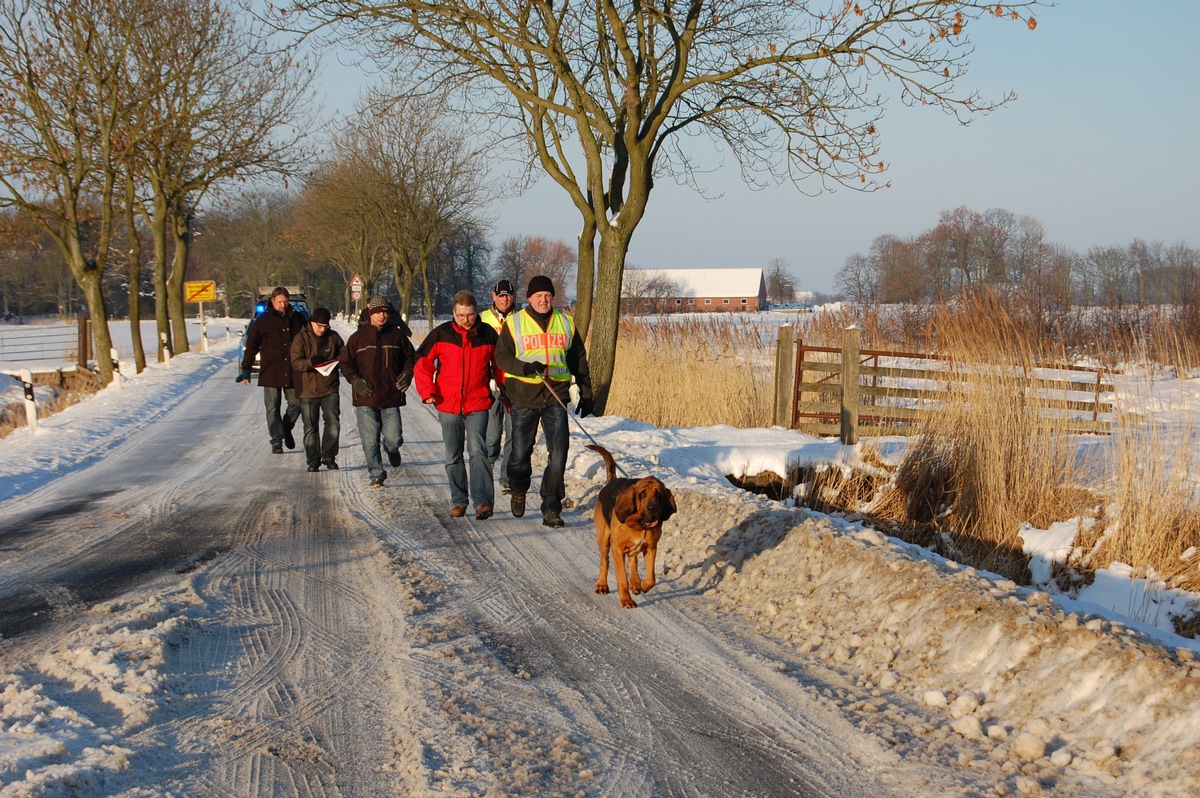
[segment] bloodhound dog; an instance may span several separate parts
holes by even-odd
[[[637,605],[631,595],[648,592],[655,584],[654,566],[657,547],[662,531],[662,524],[678,510],[671,492],[659,478],[650,476],[639,479],[615,478],[615,463],[610,453],[599,445],[587,445],[604,459],[607,471],[607,482],[600,492],[595,506],[594,515],[600,559],[599,575],[595,588],[596,594],[609,594],[608,571],[610,552],[612,557],[621,607],[634,609]],[[646,578],[639,578],[637,559],[640,554],[644,556]]]

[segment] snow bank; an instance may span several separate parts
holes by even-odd
[[[1200,774],[1200,665],[1191,649],[1166,650],[1116,622],[1063,611],[1043,593],[1019,589],[1014,583],[955,564],[871,530],[840,530],[827,518],[764,504],[748,507],[736,523],[715,526],[708,520],[728,515],[728,502],[679,490],[680,520],[669,528],[669,551],[682,563],[674,578],[708,590],[718,610],[744,613],[764,633],[796,645],[796,652],[857,675],[879,691],[880,701],[858,708],[870,722],[886,728],[890,716],[926,711],[935,730],[977,740],[989,759],[1013,763],[1016,771],[1051,782],[1065,767],[1152,796],[1188,795]],[[911,755],[920,756],[927,743],[914,740]],[[713,529],[727,529],[714,539]]]
[[[665,526],[659,553],[670,580],[709,595],[714,611],[739,614],[754,622],[757,630],[795,651],[796,670],[827,667],[855,679],[858,690],[827,694],[905,757],[944,764],[946,756],[961,759],[961,741],[971,741],[976,758],[997,764],[1006,777],[997,794],[1035,794],[1061,780],[1096,781],[1127,794],[1162,798],[1192,795],[1200,769],[1200,660],[1191,648],[1168,648],[1117,621],[1064,609],[1044,593],[1020,588],[1011,581],[950,562],[928,551],[836,517],[825,516],[689,478],[651,467],[673,490],[680,512]],[[586,467],[571,493],[591,500],[604,476]]]

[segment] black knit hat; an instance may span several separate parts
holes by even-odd
[[[310,321],[320,324],[328,325],[331,319],[331,314],[330,310],[324,307],[318,307],[313,311]]]
[[[505,279],[497,282],[493,290],[493,293],[498,296],[502,296],[506,295],[510,296],[514,294],[513,286],[510,281]]]
[[[528,298],[535,294],[544,291],[548,291],[554,297],[555,291],[553,283],[550,278],[543,275],[537,275],[530,280],[527,288],[526,297]]]

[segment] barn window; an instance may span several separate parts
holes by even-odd
[[[730,300],[727,298],[725,299],[723,299],[723,304],[726,305],[730,304]]]
[[[705,299],[704,301],[705,305],[710,305],[712,304],[712,300],[710,299]]]

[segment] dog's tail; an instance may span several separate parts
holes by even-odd
[[[607,481],[611,482],[615,477],[616,472],[615,461],[609,452],[604,448],[598,445],[589,444],[585,447],[595,451],[601,456],[605,463],[607,471]]]

